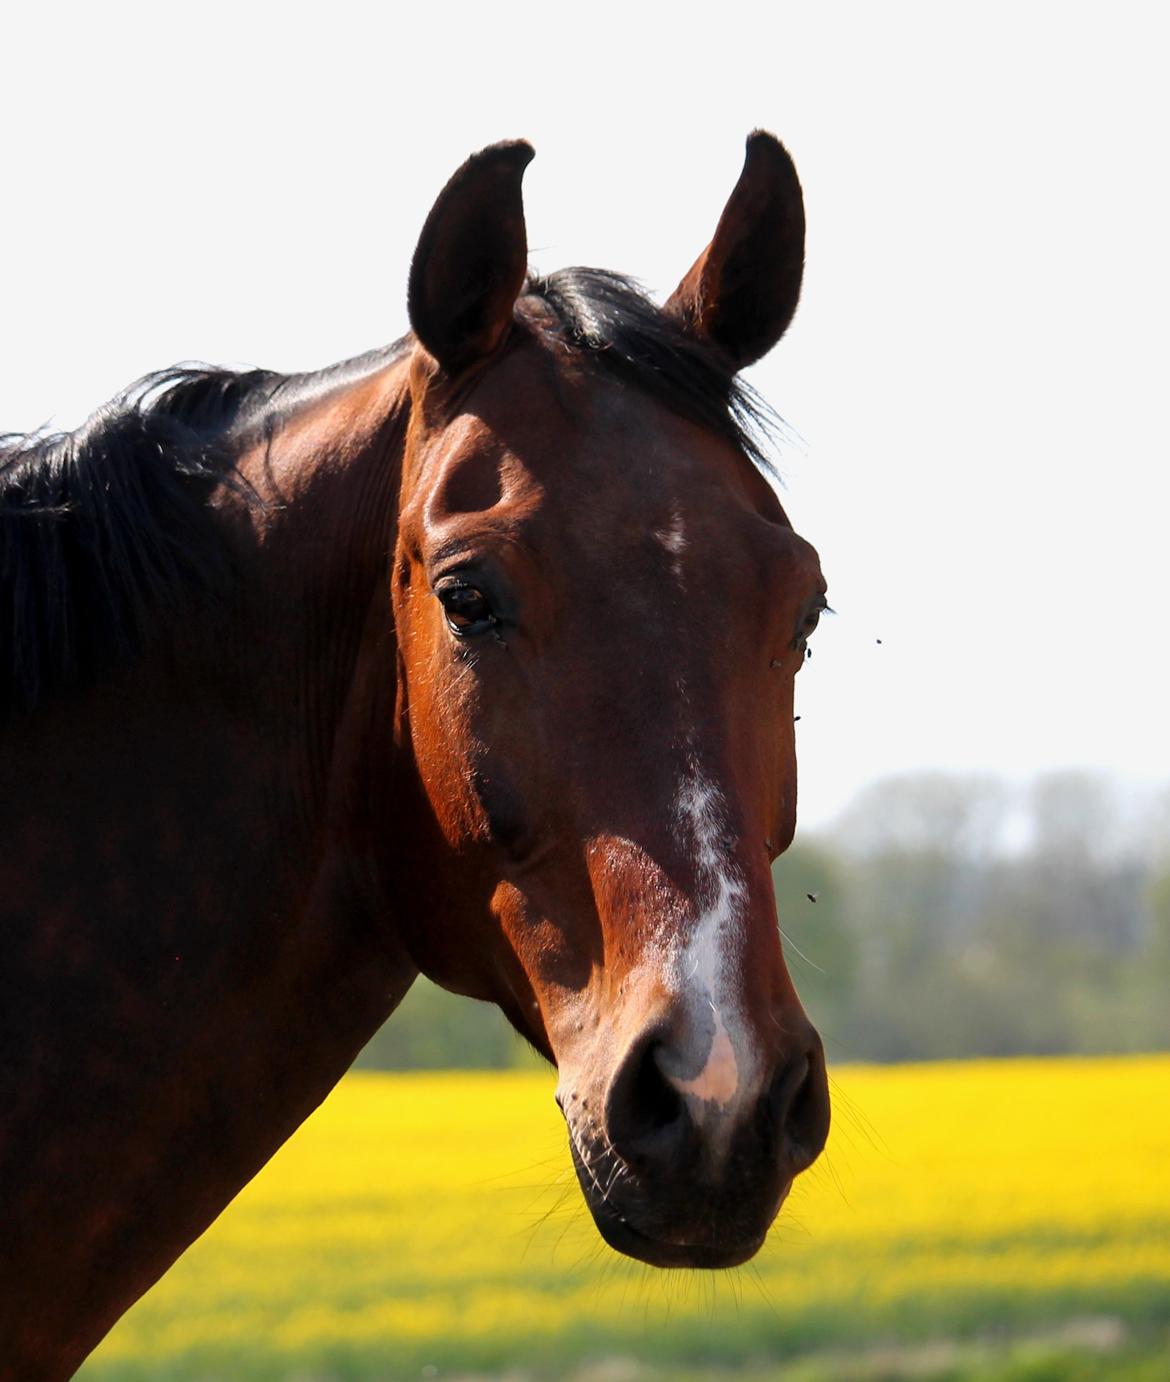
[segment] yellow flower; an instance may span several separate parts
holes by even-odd
[[[433,1357],[455,1367],[624,1352],[738,1358],[882,1332],[984,1327],[1104,1309],[1123,1316],[1170,1297],[1170,1057],[1105,1060],[1010,1061],[889,1068],[844,1068],[834,1072],[834,1127],[826,1156],[800,1181],[758,1261],[732,1274],[657,1273],[618,1257],[600,1243],[580,1200],[551,1095],[553,1077],[537,1074],[350,1075],[210,1230],[112,1332],[81,1376],[214,1375],[272,1375],[343,1358],[351,1375],[384,1375],[390,1358],[408,1372]]]

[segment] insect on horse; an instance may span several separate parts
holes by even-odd
[[[316,1107],[421,971],[453,991],[492,1001],[559,1070],[558,1095],[581,1188],[604,1238],[649,1264],[721,1267],[757,1251],[794,1177],[819,1155],[829,1123],[824,1058],[782,960],[769,866],[795,829],[793,683],[826,591],[814,550],[794,532],[760,466],[738,370],[770,349],[792,319],[802,278],[804,221],[799,181],[780,143],[757,132],[713,239],[662,309],[617,275],[580,269],[529,277],[520,180],[533,152],[524,142],[488,147],[455,173],[428,216],[409,274],[410,335],[390,348],[309,376],[179,369],[146,378],[71,435],[9,440],[0,454],[0,789],[5,807],[0,878],[0,1374],[23,1379],[64,1378]]]

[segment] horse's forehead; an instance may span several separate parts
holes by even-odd
[[[467,495],[476,494],[499,509],[514,505],[532,522],[553,527],[565,522],[575,531],[590,520],[617,525],[676,522],[680,511],[699,509],[710,518],[717,516],[726,500],[729,509],[767,508],[771,490],[745,456],[728,441],[675,414],[645,393],[594,368],[563,366],[519,373],[514,367],[479,388],[468,409],[447,428],[448,474],[460,474],[459,497],[465,512]],[[772,499],[781,522],[783,513]]]

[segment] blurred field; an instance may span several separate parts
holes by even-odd
[[[542,1074],[351,1075],[212,1229],[121,1323],[80,1373],[89,1382],[113,1379],[360,1379],[483,1374],[593,1378],[708,1377],[733,1368],[786,1379],[907,1377],[1068,1379],[1170,1377],[1170,1057],[840,1068],[834,1076],[835,1120],[828,1156],[800,1182],[757,1263],[728,1274],[656,1273],[612,1254],[596,1237],[571,1176],[550,1076]]]

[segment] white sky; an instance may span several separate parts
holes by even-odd
[[[0,425],[74,424],[131,378],[180,358],[308,369],[392,339],[405,330],[405,277],[416,234],[437,190],[467,153],[498,138],[528,136],[538,150],[525,182],[530,238],[537,268],[587,262],[634,273],[659,292],[670,290],[708,238],[741,166],[743,136],[763,125],[789,144],[806,189],[809,264],[801,310],[787,339],[754,373],[754,381],[806,442],[784,454],[789,515],[820,550],[839,617],[823,624],[800,686],[802,824],[823,823],[873,776],[926,766],[1022,777],[1060,765],[1095,765],[1140,781],[1170,780],[1165,639],[1170,485],[1164,415],[1170,311],[1166,40],[1155,4],[1022,4],[536,5],[499,2],[472,6],[260,5],[21,7],[4,18],[0,118]]]

